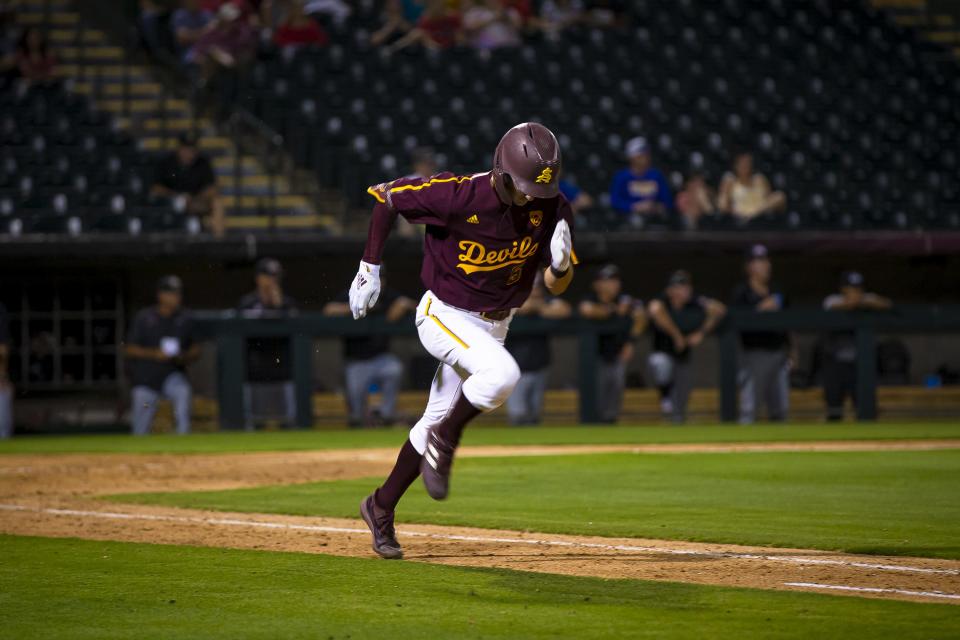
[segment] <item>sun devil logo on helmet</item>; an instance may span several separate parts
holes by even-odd
[[[548,184],[552,181],[552,169],[549,167],[543,169],[539,176],[536,178],[535,183]]]

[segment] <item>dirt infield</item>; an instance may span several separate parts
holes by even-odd
[[[396,454],[392,449],[206,455],[142,455],[120,454],[12,455],[0,457],[0,533],[288,551],[370,557],[369,536],[360,520],[214,512],[109,503],[97,499],[99,495],[129,492],[222,489],[372,476],[387,472]],[[610,578],[633,578],[774,589],[801,589],[871,597],[923,600],[960,604],[960,561],[840,554],[818,551],[637,539],[619,539],[438,526],[401,524],[398,528],[409,561]],[[856,451],[960,448],[958,440],[625,446],[464,447],[462,456],[550,455],[611,452],[662,453],[769,451]]]

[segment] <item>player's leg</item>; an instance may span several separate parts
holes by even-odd
[[[145,386],[134,386],[131,392],[131,423],[133,435],[148,435],[157,410],[159,396],[160,394],[155,390]]]
[[[411,442],[425,456],[420,470],[429,494],[436,499],[445,499],[454,452],[466,425],[480,413],[491,411],[502,405],[513,391],[520,376],[519,366],[503,345],[509,324],[509,319],[493,322],[442,304],[428,292],[418,309],[417,316],[418,333],[422,343],[431,355],[454,368],[464,380],[446,415],[425,434],[419,432],[423,425],[422,420],[411,432]],[[419,449],[421,439],[425,448]]]
[[[671,401],[673,405],[672,421],[677,424],[685,422],[686,418],[688,400],[692,389],[693,377],[693,372],[691,364],[689,360],[684,360],[676,359],[674,364],[673,383],[671,389]]]
[[[509,423],[513,425],[522,425],[529,419],[530,413],[530,381],[528,373],[522,373],[514,391],[506,401],[507,414]]]
[[[0,439],[5,439],[11,437],[13,433],[12,402],[13,402],[13,389],[9,386],[0,386]]]
[[[659,391],[661,398],[661,414],[665,417],[669,417],[674,411],[671,394],[674,378],[674,358],[666,352],[653,352],[648,355],[647,366],[650,381]]]
[[[531,424],[539,424],[542,419],[545,395],[548,381],[548,370],[544,369],[530,374],[533,378],[530,403],[529,407]]]
[[[782,421],[786,419],[789,402],[789,375],[790,371],[788,355],[785,350],[780,350],[770,354],[771,363],[770,380],[767,389],[766,401],[769,421]]]
[[[396,419],[396,406],[403,374],[403,366],[399,358],[392,354],[382,354],[374,359],[378,380],[381,391],[380,415],[389,423]]]
[[[744,424],[751,424],[755,422],[758,403],[757,387],[760,383],[755,366],[756,350],[744,350],[742,354],[742,364],[739,374],[740,391],[739,414],[739,423]]]
[[[181,435],[189,434],[191,426],[191,414],[192,390],[190,384],[185,375],[181,373],[173,373],[168,376],[164,382],[163,389],[163,395],[171,401],[177,433]]]
[[[844,389],[842,363],[837,362],[832,356],[828,355],[824,358],[822,373],[822,381],[828,421],[837,421],[842,420],[844,411]]]
[[[348,424],[352,427],[363,426],[365,418],[367,397],[370,383],[372,369],[366,360],[352,360],[347,363],[344,370],[345,380],[345,387],[348,409]]]

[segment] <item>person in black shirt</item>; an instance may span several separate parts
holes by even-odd
[[[517,362],[521,372],[520,378],[513,392],[506,402],[509,423],[516,425],[533,425],[540,424],[550,361],[550,342],[548,333],[510,333],[506,340],[505,346]],[[516,316],[536,317],[550,319],[561,319],[571,316],[571,306],[563,300],[548,295],[542,281],[542,277],[538,275],[529,298],[516,312]]]
[[[0,302],[0,439],[10,438],[13,431],[12,410],[13,388],[9,376],[8,364],[10,356],[10,338],[7,311],[4,305]]]
[[[192,322],[188,313],[182,307],[182,284],[179,277],[170,275],[161,279],[158,284],[156,305],[142,310],[136,315],[126,341],[125,349],[132,390],[132,430],[134,435],[148,435],[157,409],[158,400],[163,396],[172,402],[178,435],[190,432],[191,386],[185,374],[185,366],[199,358],[199,345],[194,342]]]
[[[209,218],[208,226],[215,237],[222,237],[225,232],[225,213],[223,204],[219,196],[215,174],[210,160],[197,149],[198,140],[194,134],[187,132],[180,136],[178,150],[164,157],[158,164],[151,191],[152,195],[176,198],[185,197],[186,211],[190,214]]]
[[[596,272],[592,285],[592,291],[579,305],[579,313],[584,318],[598,321],[619,320],[619,331],[598,335],[598,353],[600,357],[597,384],[597,405],[600,422],[615,423],[620,414],[626,378],[626,369],[635,352],[632,340],[646,329],[647,318],[641,301],[623,293],[619,269],[613,264],[605,266]]]
[[[382,392],[380,409],[371,416],[371,423],[389,425],[396,421],[396,405],[403,374],[403,366],[399,358],[389,351],[389,337],[380,333],[360,336],[349,336],[343,338],[343,355],[345,363],[345,388],[349,414],[349,427],[361,427],[368,423],[367,412],[368,398],[371,385],[377,384]],[[395,322],[416,309],[415,301],[383,286],[376,304],[366,315],[384,317],[389,322]],[[324,307],[323,314],[331,316],[350,316],[349,291],[345,291]]]
[[[767,418],[772,421],[783,421],[787,417],[789,398],[789,372],[796,359],[791,352],[792,339],[788,333],[772,331],[743,331],[741,335],[742,352],[740,408],[740,422],[746,424],[754,423],[761,404],[766,404]],[[730,306],[763,312],[775,312],[784,309],[789,302],[780,288],[771,282],[772,270],[767,248],[757,243],[748,249],[745,267],[746,279],[737,285],[732,294]]]
[[[271,400],[279,393],[283,406],[282,415],[288,426],[294,424],[296,407],[294,386],[292,381],[290,337],[284,336],[271,337],[252,337],[247,339],[247,377],[244,387],[245,430],[254,430],[257,415],[275,415],[278,410],[260,409],[277,403]],[[244,317],[282,317],[297,313],[296,303],[282,289],[283,266],[274,258],[262,258],[255,265],[255,289],[241,298],[237,307]]]
[[[673,273],[664,292],[650,302],[648,309],[653,326],[652,351],[648,358],[649,375],[661,393],[661,411],[675,423],[685,422],[687,403],[692,386],[691,353],[717,325],[726,313],[726,307],[721,302],[695,293],[692,286],[692,278],[687,271],[680,270]]]
[[[822,369],[822,381],[828,421],[838,421],[843,419],[845,398],[849,395],[856,406],[856,369],[857,351],[854,333],[850,331],[836,331],[827,335],[825,340]],[[849,271],[842,274],[839,292],[826,297],[823,302],[823,309],[830,311],[880,311],[889,310],[892,306],[892,301],[888,298],[865,291],[864,277],[859,272]]]

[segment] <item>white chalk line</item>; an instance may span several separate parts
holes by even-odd
[[[950,599],[960,600],[960,594],[952,594],[939,591],[916,591],[891,588],[861,587],[842,585],[833,585],[817,583],[797,582],[785,582],[785,586],[859,592],[872,593],[884,593],[935,598]]]
[[[947,575],[960,575],[960,569],[943,569],[902,565],[839,560],[826,558],[811,558],[744,553],[676,549],[648,546],[620,545],[580,542],[551,539],[513,538],[489,536],[475,536],[418,532],[405,530],[399,531],[403,536],[453,541],[579,548],[670,555],[693,556],[728,559],[758,560],[792,564],[841,566],[874,570]],[[32,512],[46,514],[108,519],[175,522],[194,524],[248,527],[330,533],[350,533],[365,534],[369,533],[367,528],[336,527],[323,525],[305,525],[260,521],[256,520],[144,514],[51,508],[33,508],[21,505],[0,504],[0,510]]]

